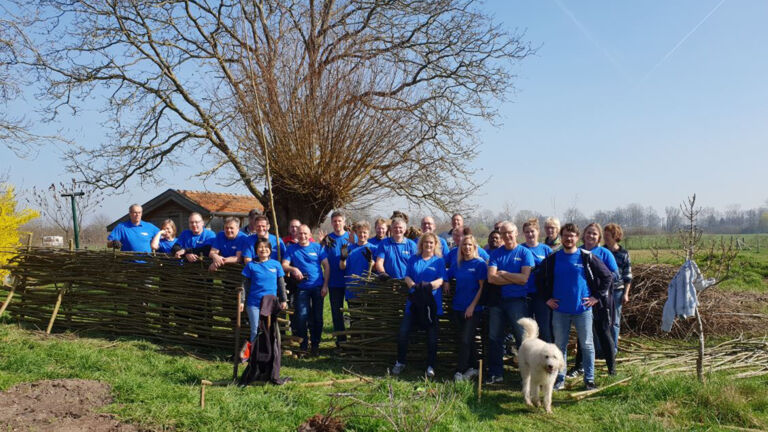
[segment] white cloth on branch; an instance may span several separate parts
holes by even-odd
[[[666,332],[670,331],[674,321],[677,316],[687,318],[695,315],[696,308],[698,305],[697,293],[715,283],[715,279],[705,279],[702,274],[697,265],[693,260],[687,260],[680,269],[669,284],[668,291],[668,298],[663,309],[661,329]]]

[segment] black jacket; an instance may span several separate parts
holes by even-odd
[[[413,323],[417,328],[425,329],[434,325],[437,323],[437,307],[435,299],[432,293],[432,287],[430,283],[426,282],[422,282],[413,286],[414,291],[407,296],[411,302],[410,311],[412,315]]]
[[[240,385],[244,386],[256,381],[269,381],[273,383],[281,383],[280,375],[281,361],[281,345],[280,332],[277,320],[277,314],[281,311],[277,297],[272,295],[262,297],[259,320],[259,332],[253,344],[248,366],[241,376]]]
[[[596,312],[601,318],[610,320],[613,315],[613,298],[612,294],[613,282],[613,275],[598,257],[588,251],[579,248],[581,254],[582,262],[584,269],[584,276],[590,291],[590,295],[598,300],[598,304],[594,306]],[[555,271],[554,267],[556,262],[557,252],[544,259],[536,268],[536,276],[535,280],[537,288],[537,294],[542,300],[546,301],[553,297]]]

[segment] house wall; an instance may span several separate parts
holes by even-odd
[[[179,233],[188,228],[188,219],[191,211],[183,207],[176,202],[171,200],[149,212],[144,213],[143,218],[161,228],[162,222],[166,219],[172,219],[176,225],[178,233]],[[204,214],[203,218],[207,225],[210,218],[206,218]]]

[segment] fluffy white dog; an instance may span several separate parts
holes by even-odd
[[[559,371],[564,368],[564,360],[561,352],[555,344],[544,342],[538,338],[538,326],[535,320],[528,318],[523,318],[517,321],[524,331],[523,340],[518,355],[519,367],[522,379],[522,389],[525,403],[530,406],[539,406],[541,394],[543,392],[543,405],[547,413],[552,413],[551,406],[553,387]]]

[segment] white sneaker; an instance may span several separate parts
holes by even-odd
[[[426,371],[426,377],[431,379],[435,377],[435,373],[434,369],[430,366],[429,366]]]
[[[398,375],[405,369],[406,365],[398,362],[397,361],[391,371],[393,375]]]
[[[463,375],[465,379],[470,379],[474,377],[478,376],[478,370],[474,368],[469,368]]]
[[[460,372],[456,372],[454,376],[454,381],[457,382],[461,382],[466,380],[465,375]]]

